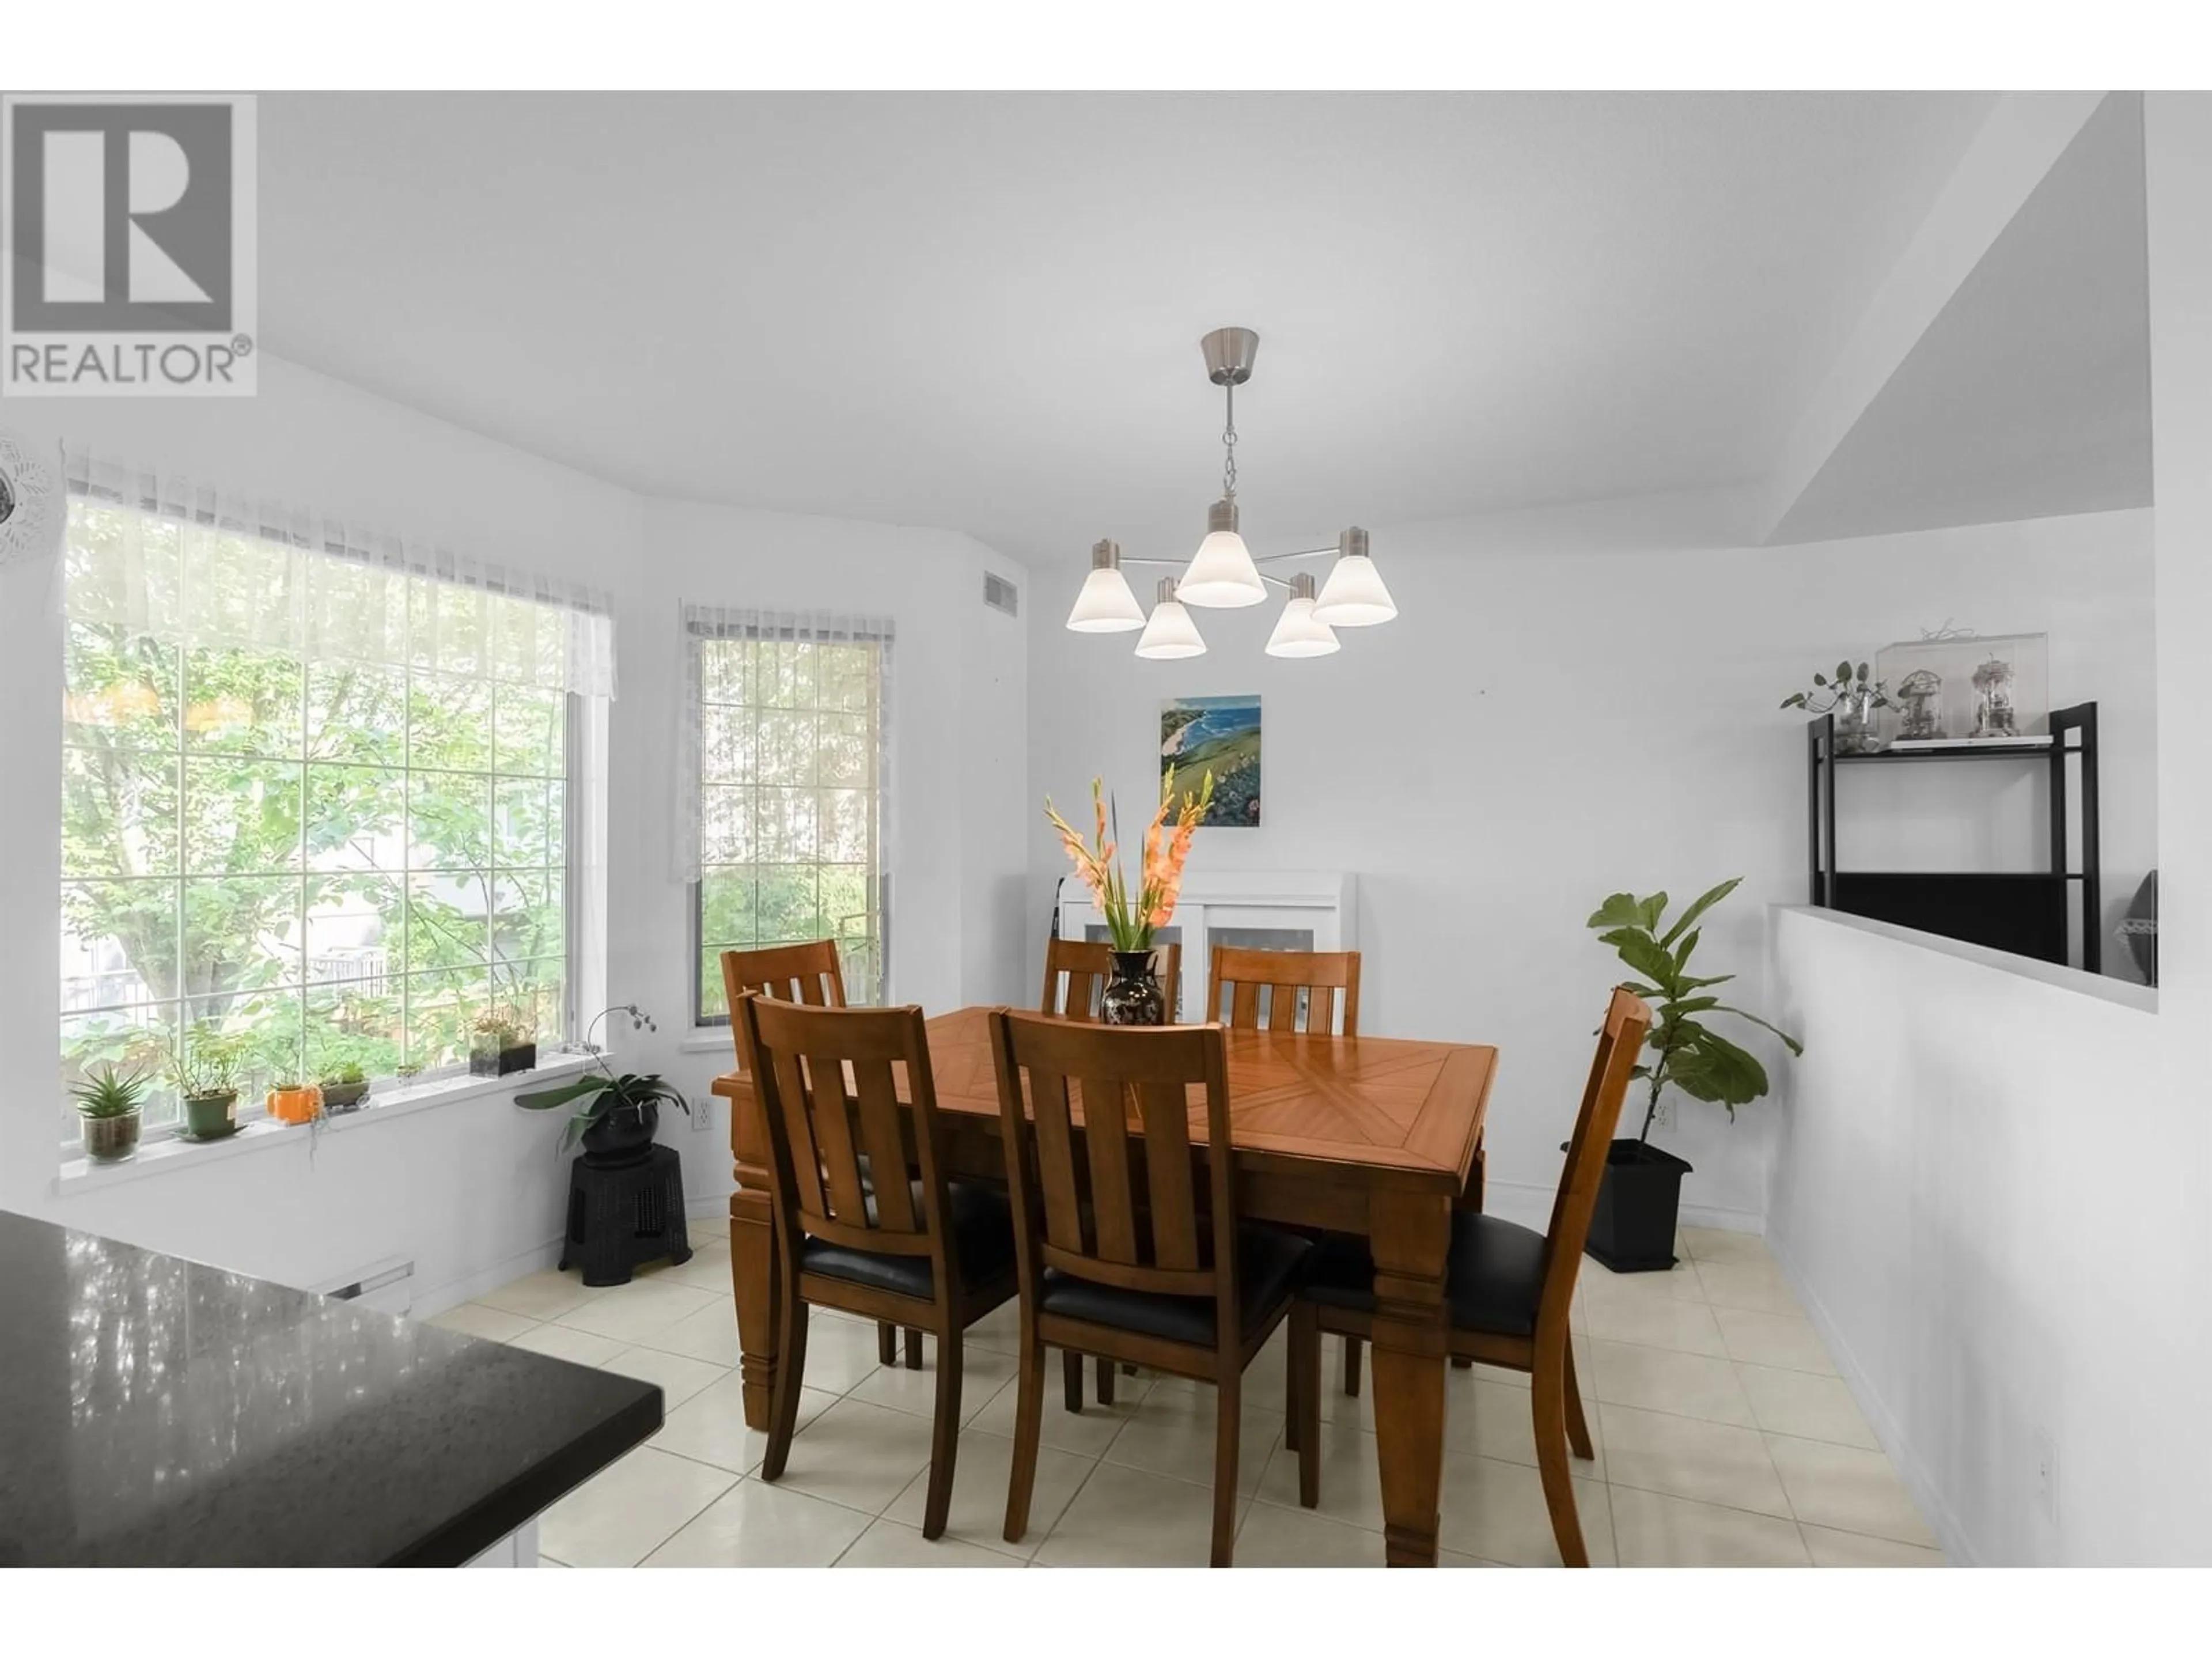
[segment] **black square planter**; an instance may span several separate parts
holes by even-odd
[[[1616,1273],[1666,1271],[1676,1264],[1674,1249],[1681,1177],[1693,1167],[1677,1157],[1635,1139],[1615,1139],[1611,1145],[1585,1247],[1587,1254]]]
[[[498,1077],[535,1068],[536,1048],[533,1042],[496,1048],[487,1047],[472,1047],[470,1057],[470,1070],[471,1076]]]

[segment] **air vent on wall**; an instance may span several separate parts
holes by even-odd
[[[986,572],[984,576],[983,596],[985,604],[1010,616],[1018,616],[1019,592],[1014,583],[994,573]]]

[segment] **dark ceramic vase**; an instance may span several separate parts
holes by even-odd
[[[1165,1024],[1165,1001],[1157,970],[1157,952],[1149,951],[1113,951],[1114,973],[1101,998],[1101,1022],[1110,1025],[1144,1026]]]
[[[583,1152],[592,1164],[601,1167],[630,1163],[644,1156],[653,1144],[659,1120],[659,1109],[656,1102],[647,1101],[635,1106],[619,1105],[599,1115],[585,1131],[580,1140]]]

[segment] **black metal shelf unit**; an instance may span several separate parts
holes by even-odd
[[[2068,889],[2079,887],[2081,968],[2100,972],[2100,886],[2096,705],[2093,701],[2051,713],[2051,741],[1859,754],[1837,754],[1833,714],[1821,715],[1808,724],[1810,902],[2063,964],[2070,960]],[[2022,872],[1863,872],[1838,867],[1835,788],[1838,766],[1862,764],[1923,765],[1949,761],[2042,761],[2049,769],[2049,869]],[[2079,790],[2079,848],[2071,848],[2071,790]],[[2078,774],[2069,791],[2069,761]]]

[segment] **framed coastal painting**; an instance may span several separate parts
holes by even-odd
[[[1161,764],[1163,774],[1174,769],[1177,797],[1198,788],[1204,775],[1210,770],[1214,781],[1212,805],[1201,825],[1208,827],[1257,827],[1261,816],[1261,702],[1257,694],[1173,699],[1164,703],[1161,719]]]

